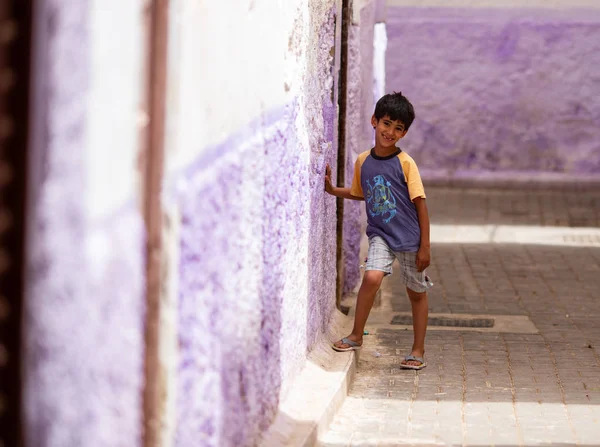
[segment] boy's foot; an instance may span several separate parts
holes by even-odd
[[[343,352],[355,350],[359,350],[362,345],[362,340],[354,340],[350,338],[352,336],[348,336],[334,343],[332,347],[335,350],[339,352]]]
[[[412,353],[406,356],[402,362],[400,363],[400,367],[404,369],[418,370],[422,369],[427,366],[427,364],[424,359],[424,355],[415,355],[418,353]]]

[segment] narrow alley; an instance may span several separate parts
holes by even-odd
[[[430,269],[435,286],[430,291],[430,323],[427,341],[426,368],[418,372],[402,370],[398,365],[413,343],[410,327],[390,324],[396,316],[410,315],[410,306],[399,276],[392,275],[384,284],[380,305],[369,318],[364,347],[360,353],[357,372],[349,394],[327,433],[320,438],[320,445],[329,447],[346,446],[598,446],[600,442],[600,304],[596,296],[600,287],[600,191],[566,191],[558,186],[551,190],[490,190],[429,188],[429,201],[433,230],[456,225],[514,227],[516,232],[525,225],[538,231],[559,226],[562,233],[559,240],[532,238],[530,243],[480,242],[476,231],[460,237],[460,243],[433,241],[433,263]],[[436,326],[435,317],[460,319],[477,323],[473,328]],[[483,327],[479,318],[496,319],[494,327]],[[583,228],[587,235],[571,231],[572,226]]]
[[[453,446],[470,447],[599,446],[600,439],[600,0],[0,0],[0,447],[232,447]],[[414,347],[411,307],[399,274],[383,279],[397,253],[402,260],[416,322]],[[425,368],[416,372],[399,369],[406,354],[421,358],[426,325]],[[366,234],[376,232],[366,266]],[[356,293],[368,267],[366,286],[359,301]]]

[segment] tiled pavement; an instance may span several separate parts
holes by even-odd
[[[323,446],[394,446],[398,445],[521,446],[600,445],[600,246],[562,247],[543,245],[491,244],[433,244],[433,263],[429,270],[435,285],[429,295],[431,313],[510,315],[527,315],[538,329],[539,333],[491,332],[429,329],[427,340],[427,368],[419,372],[402,370],[397,366],[412,344],[412,331],[379,326],[372,321],[390,320],[395,312],[407,312],[411,308],[397,274],[385,280],[380,306],[374,310],[366,328],[372,333],[366,336],[355,379],[347,398],[328,432],[319,439]],[[600,227],[600,193],[574,193],[507,191],[466,191],[430,189],[428,203],[433,224],[501,224]]]
[[[428,196],[427,200],[432,222],[438,224],[499,224],[559,226],[580,227],[600,227],[600,190],[594,193],[589,191],[575,192],[562,191],[557,189],[527,191],[521,190],[446,189],[429,187],[427,191]]]

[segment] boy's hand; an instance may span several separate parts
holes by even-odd
[[[330,166],[326,163],[325,180],[325,191],[330,194],[333,194],[334,189],[332,184],[331,181],[331,170]]]
[[[417,253],[416,262],[418,272],[423,272],[430,264],[431,256],[430,247],[420,247]]]

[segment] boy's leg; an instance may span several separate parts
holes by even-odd
[[[425,350],[425,339],[428,320],[428,299],[427,290],[431,285],[426,275],[425,271],[419,273],[416,263],[416,253],[410,252],[396,253],[400,264],[404,281],[407,287],[407,293],[410,299],[413,321],[414,338],[411,352],[411,356],[423,358]],[[420,362],[413,360],[405,361],[401,361],[401,365],[420,366]]]
[[[345,337],[359,344],[362,344],[364,330],[371,308],[372,308],[375,296],[380,287],[385,274],[383,271],[373,270],[369,270],[365,272],[358,294],[355,312],[354,326],[351,334]],[[334,343],[334,346],[344,349],[350,347],[340,341]]]
[[[411,305],[413,320],[414,338],[411,355],[423,358],[425,350],[425,340],[428,318],[428,299],[427,292],[416,292],[407,287],[407,291]],[[412,360],[404,361],[401,363],[419,367],[419,362]]]

